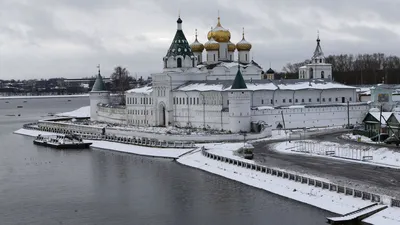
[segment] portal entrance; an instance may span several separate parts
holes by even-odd
[[[165,127],[166,125],[166,109],[164,104],[162,103],[160,103],[158,112],[159,116],[159,126],[161,126]]]

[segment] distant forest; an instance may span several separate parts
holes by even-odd
[[[329,55],[326,59],[326,63],[332,64],[333,75],[333,79],[338,82],[353,85],[362,85],[382,83],[383,82],[387,84],[400,84],[400,58],[396,56],[386,56],[382,53],[375,53],[371,54],[346,55],[348,54],[340,55]],[[300,66],[310,63],[310,59],[305,61],[293,64],[289,63],[281,69],[283,70],[286,78],[298,78],[298,71]]]

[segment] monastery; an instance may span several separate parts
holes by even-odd
[[[331,64],[326,63],[318,36],[314,53],[311,58],[311,63],[300,68],[299,73],[299,79],[291,79],[273,80],[274,71],[270,68],[266,73],[265,80],[262,67],[250,58],[252,44],[246,40],[244,31],[239,43],[232,43],[230,31],[222,26],[219,16],[217,25],[209,31],[207,37],[208,41],[203,44],[198,40],[197,31],[195,40],[190,45],[182,29],[182,19],[178,17],[176,33],[168,50],[163,58],[164,67],[160,73],[152,74],[152,85],[126,91],[126,106],[113,106],[110,101],[110,93],[105,90],[100,71],[90,94],[91,120],[139,126],[169,126],[224,130],[235,132],[259,132],[267,126],[274,128],[295,128],[345,125],[349,122],[353,124],[361,121],[369,110],[369,104],[357,102],[356,88],[332,81],[332,68]]]

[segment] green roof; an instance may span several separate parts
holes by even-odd
[[[98,76],[97,76],[94,84],[91,91],[93,92],[100,91],[106,91],[106,89],[101,75],[99,72]]]
[[[166,57],[175,56],[184,56],[182,57],[189,56],[194,56],[194,55],[184,34],[182,30],[180,29],[178,29],[167,53]],[[179,18],[177,22],[178,24],[182,23],[182,20]]]
[[[232,83],[231,89],[247,89],[247,87],[240,70],[240,68],[238,68],[238,71],[234,80],[233,85]]]

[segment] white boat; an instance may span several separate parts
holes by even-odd
[[[48,135],[44,136],[39,134],[33,142],[34,144],[39,145],[51,147],[61,149],[80,149],[89,148],[89,146],[93,143],[85,142],[79,136],[75,135],[64,135],[66,136],[60,135]]]

